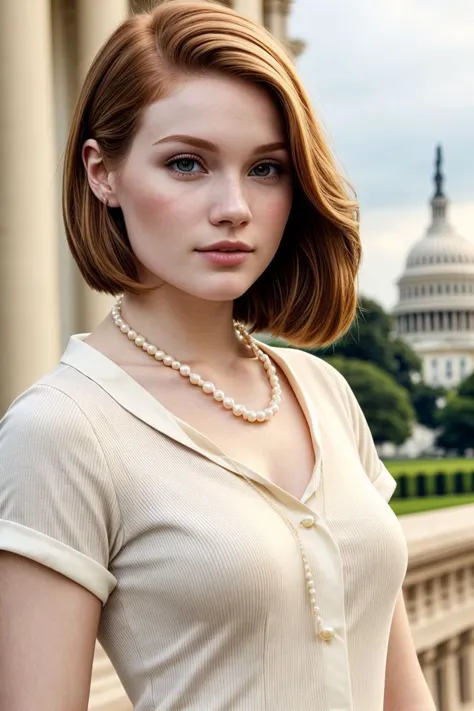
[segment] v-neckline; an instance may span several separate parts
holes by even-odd
[[[61,363],[71,366],[97,384],[124,408],[157,430],[178,441],[236,474],[242,474],[284,498],[288,498],[304,505],[317,489],[321,478],[322,455],[317,414],[313,403],[307,399],[297,377],[289,364],[275,349],[260,341],[259,346],[270,355],[285,374],[300,406],[307,423],[311,438],[315,462],[307,487],[299,498],[242,462],[227,455],[215,442],[191,425],[172,413],[153,395],[124,369],[107,356],[83,340],[90,334],[76,334],[71,337],[67,348],[61,359]]]

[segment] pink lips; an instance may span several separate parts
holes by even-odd
[[[226,240],[195,250],[211,263],[223,266],[236,266],[244,262],[252,251],[252,248],[244,242]]]

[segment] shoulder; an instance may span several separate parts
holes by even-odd
[[[320,357],[296,348],[292,348],[272,347],[271,350],[295,372],[299,377],[310,378],[312,382],[317,381],[335,394],[338,394],[346,400],[348,394],[349,386],[343,375],[332,365]]]
[[[67,366],[59,365],[58,367],[32,385],[15,399],[0,422],[0,447],[4,448],[7,444],[22,443],[23,448],[29,448],[40,443],[43,450],[47,443],[67,443],[68,448],[83,445],[85,440],[94,438],[93,428],[82,406],[80,397],[76,396],[81,384],[76,377],[81,375]]]

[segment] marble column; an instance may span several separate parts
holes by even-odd
[[[420,654],[420,662],[425,679],[435,702],[437,708],[438,708],[437,697],[437,682],[436,678],[437,660],[437,647],[429,649]]]
[[[234,0],[232,4],[235,11],[250,18],[253,21],[260,24],[263,24],[263,4],[262,0]]]
[[[105,41],[122,21],[126,19],[129,14],[129,0],[77,0],[78,63],[78,82],[82,80],[96,53]],[[97,293],[90,289],[80,276],[78,276],[79,282],[77,292],[77,321],[74,329],[81,332],[89,332],[106,316],[113,302],[112,296]]]
[[[454,637],[444,645],[444,652],[445,686],[443,692],[446,711],[460,711],[460,697],[459,680],[458,657],[460,646],[460,638]]]
[[[1,0],[0,5],[0,256],[0,322],[4,337],[0,351],[0,416],[17,395],[56,363],[60,355],[60,339],[58,251],[55,190],[53,184],[57,160],[55,152],[52,76],[51,18],[50,0]]]
[[[268,28],[277,39],[284,40],[286,32],[285,33],[286,15],[286,3],[281,0],[269,0],[267,7],[268,7],[267,14],[267,22]]]

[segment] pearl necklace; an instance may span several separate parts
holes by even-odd
[[[268,355],[261,350],[255,340],[246,330],[242,324],[234,320],[234,327],[238,338],[248,346],[262,363],[268,378],[271,387],[272,395],[269,405],[266,409],[257,411],[249,409],[240,404],[236,404],[233,398],[227,396],[210,381],[205,381],[198,373],[192,372],[190,366],[182,363],[156,346],[148,342],[146,338],[133,329],[122,317],[121,310],[124,295],[120,295],[112,309],[111,314],[115,324],[136,346],[162,364],[176,371],[192,385],[201,388],[203,393],[213,396],[214,401],[233,413],[237,417],[241,417],[245,421],[251,423],[260,423],[270,420],[278,411],[281,401],[281,395],[282,391],[276,369]]]
[[[252,411],[241,405],[235,405],[234,400],[215,388],[214,384],[203,380],[197,373],[193,373],[188,365],[183,365],[172,356],[157,348],[134,330],[124,320],[121,315],[123,295],[118,297],[111,314],[116,326],[138,347],[164,365],[177,371],[193,385],[200,387],[204,393],[213,395],[215,401],[228,410],[232,410],[234,415],[248,422],[261,422],[271,419],[278,410],[281,400],[281,389],[275,366],[271,362],[269,356],[260,349],[257,343],[240,323],[233,321],[237,337],[246,344],[263,364],[272,389],[272,399],[268,409],[260,411]],[[314,622],[314,631],[317,638],[327,643],[331,642],[335,636],[334,628],[326,625],[321,615],[321,610],[317,604],[314,578],[305,549],[297,530],[292,522],[283,514],[279,507],[238,468],[243,478],[275,511],[287,524],[299,548],[302,560],[305,581],[311,612]],[[306,528],[310,528],[314,523],[314,516],[307,516],[301,520],[300,524]]]

